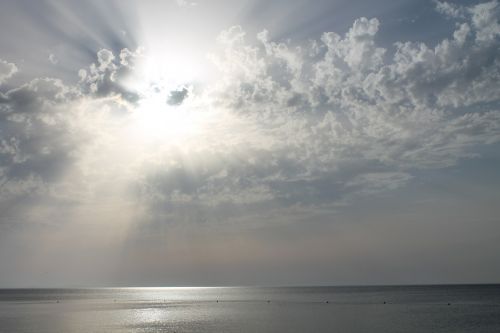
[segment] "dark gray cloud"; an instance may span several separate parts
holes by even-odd
[[[181,105],[185,99],[189,96],[189,92],[187,88],[186,87],[182,87],[182,88],[178,90],[174,90],[170,92],[168,97],[167,100],[167,104],[174,106]]]
[[[73,154],[81,139],[76,132],[71,129],[70,121],[65,114],[67,105],[73,100],[79,96],[78,92],[65,86],[59,79],[36,79],[29,83],[9,91],[5,95],[5,99],[0,106],[0,177],[2,181],[0,200],[3,204],[14,199],[18,200],[27,195],[44,195],[47,189],[46,185],[56,182],[75,158]]]

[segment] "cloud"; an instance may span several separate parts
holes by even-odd
[[[444,15],[454,19],[467,20],[474,26],[476,34],[476,39],[479,41],[490,41],[496,38],[500,32],[500,26],[498,20],[500,13],[500,9],[498,1],[494,0],[470,6],[464,6],[447,2],[435,0],[436,10]]]
[[[4,60],[0,59],[0,85],[15,74],[18,70],[17,66],[13,63],[10,63]]]
[[[380,192],[402,187],[420,171],[456,166],[463,159],[476,157],[478,146],[500,142],[499,86],[500,78],[500,59],[498,55],[497,16],[487,15],[483,8],[496,8],[496,1],[469,7],[455,7],[440,3],[438,11],[454,9],[469,16],[452,15],[459,21],[453,34],[432,47],[424,43],[397,42],[394,54],[376,44],[379,20],[364,18],[357,19],[344,36],[328,31],[318,40],[307,44],[271,41],[266,30],[257,35],[258,44],[246,43],[246,34],[241,26],[234,26],[221,33],[218,39],[220,51],[210,56],[224,76],[208,94],[213,107],[222,107],[244,119],[254,130],[246,143],[234,148],[239,154],[239,159],[229,166],[222,164],[193,171],[198,180],[186,188],[174,183],[151,182],[150,191],[157,192],[159,202],[172,200],[172,194],[184,193],[182,199],[202,206],[212,206],[223,202],[238,205],[250,205],[337,204],[357,194]],[[211,147],[213,156],[228,160],[235,150],[225,153],[218,147]],[[167,177],[170,171],[165,167],[161,172]],[[236,132],[230,140],[238,141]]]
[[[126,126],[132,126],[139,106],[148,94],[133,88],[129,83],[138,70],[138,64],[146,55],[141,51],[100,49],[96,54],[95,62],[77,72],[80,80],[74,87],[54,78],[40,78],[6,92],[1,98],[2,129],[0,151],[0,166],[4,198],[12,198],[23,193],[55,193],[54,188],[61,188],[72,196],[97,197],[109,187],[96,184],[123,183],[123,196],[133,196],[144,208],[145,214],[154,221],[239,219],[242,213],[279,215],[279,210],[331,210],[357,197],[400,188],[418,177],[419,172],[456,166],[461,160],[477,157],[478,147],[500,142],[500,67],[497,5],[495,1],[475,6],[448,6],[443,1],[437,4],[438,11],[446,13],[456,24],[455,32],[432,47],[424,43],[399,41],[392,52],[377,43],[380,23],[376,18],[358,18],[344,35],[326,31],[314,41],[273,41],[264,29],[253,44],[241,26],[230,27],[218,36],[217,49],[211,57],[221,76],[204,89],[179,88],[162,97],[162,103],[181,106],[189,96],[191,112],[201,117],[211,117],[209,124],[194,136],[155,144],[146,141],[132,142]]]
[[[79,92],[75,89],[67,86],[59,79],[49,78],[36,78],[30,82],[19,87],[9,90],[5,95],[6,100],[5,103],[10,107],[8,112],[17,114],[22,113],[41,113],[51,105],[60,104],[64,103],[78,96]]]
[[[327,274],[309,275],[318,281],[349,281],[367,275],[364,268],[351,263],[366,260],[367,252],[387,276],[375,280],[383,282],[408,268],[400,253],[410,256],[431,279],[436,276],[429,265],[447,261],[465,243],[476,249],[469,259],[472,266],[487,253],[496,253],[495,232],[498,227],[498,178],[495,170],[500,142],[500,63],[497,1],[467,6],[441,2],[437,10],[447,16],[448,34],[436,42],[437,30],[424,42],[400,40],[390,47],[386,38],[407,33],[383,35],[392,24],[383,18],[362,17],[352,21],[342,33],[327,31],[305,40],[276,34],[279,24],[254,35],[239,25],[221,31],[210,57],[219,71],[202,84],[191,81],[188,87],[177,86],[179,78],[144,78],[143,61],[154,69],[177,65],[147,58],[147,52],[122,47],[108,21],[103,23],[95,43],[79,40],[63,29],[67,20],[46,22],[77,47],[74,55],[85,45],[86,65],[73,65],[73,79],[59,77],[72,62],[63,49],[56,50],[61,67],[53,68],[42,53],[40,62],[57,77],[39,77],[15,84],[32,73],[22,73],[14,78],[17,66],[0,60],[0,238],[2,262],[10,273],[3,281],[32,284],[31,278],[62,264],[75,269],[65,277],[46,277],[46,283],[63,283],[65,279],[85,283],[106,283],[91,272],[116,273],[109,283],[144,284],[143,269],[152,271],[156,283],[186,283],[186,276],[202,276],[192,283],[206,284],[205,276],[213,277],[213,283],[235,282],[234,271],[265,271],[278,277],[277,284],[322,267],[334,267]],[[422,256],[421,243],[432,235],[430,249]],[[292,268],[285,273],[275,267],[277,262]],[[251,274],[240,274],[249,283],[257,283]],[[415,282],[414,271],[403,282]],[[91,14],[115,12],[90,10]],[[484,264],[484,277],[491,273]]]
[[[472,15],[472,25],[476,28],[477,32],[476,37],[479,41],[492,41],[499,36],[500,32],[500,25],[498,21],[500,14],[500,7],[498,1],[494,0],[494,1],[487,2],[480,4],[467,8],[469,13]]]
[[[0,174],[5,181],[13,185],[18,181],[23,187],[26,180],[30,183],[37,181],[52,181],[58,177],[60,172],[71,158],[71,149],[76,143],[69,127],[69,120],[62,109],[80,95],[78,92],[64,85],[61,81],[56,79],[45,78],[43,79],[35,79],[29,83],[8,91],[5,95],[6,99],[3,105],[0,104],[0,114],[2,125],[2,135],[0,139],[1,146],[0,153]]]
[[[463,18],[465,14],[464,9],[463,7],[452,3],[441,1],[436,0],[434,1],[436,8],[436,9],[439,13],[443,14],[452,18]]]
[[[50,53],[48,59],[51,64],[55,65],[59,63],[59,60],[56,55],[51,53],[51,55]]]
[[[174,106],[181,105],[185,99],[189,96],[189,92],[187,88],[183,87],[182,89],[178,90],[174,90],[170,92],[167,100],[167,104]]]
[[[84,93],[94,95],[98,97],[103,97],[115,95],[130,103],[136,103],[140,98],[138,93],[126,87],[124,81],[133,71],[137,61],[141,58],[142,49],[131,51],[125,48],[121,50],[118,60],[111,50],[106,49],[102,49],[97,52],[97,64],[93,63],[86,69],[80,69],[79,73],[81,89]]]

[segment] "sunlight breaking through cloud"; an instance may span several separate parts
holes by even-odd
[[[21,59],[0,59],[0,229],[21,229],[46,225],[72,231],[68,244],[83,230],[97,237],[98,248],[106,247],[107,228],[118,230],[113,242],[125,244],[135,237],[154,238],[170,229],[189,239],[189,230],[216,230],[228,228],[233,232],[287,226],[300,229],[312,220],[324,222],[344,209],[370,198],[404,191],[431,174],[470,163],[500,143],[500,46],[499,5],[496,0],[467,6],[435,0],[434,14],[445,16],[453,30],[436,42],[399,40],[390,47],[380,41],[384,20],[359,16],[343,33],[327,31],[312,38],[275,38],[270,30],[229,26],[214,37],[207,57],[214,69],[196,72],[199,62],[179,54],[173,44],[168,47],[169,56],[163,59],[146,45],[97,47],[87,65],[73,69],[73,79],[55,75],[34,77],[24,82],[13,81],[26,67]],[[43,58],[55,67],[68,64],[63,54],[51,53]],[[184,1],[172,2],[188,15],[202,5]],[[167,237],[176,251],[182,251],[182,243]],[[44,242],[53,241],[54,234],[43,233]],[[256,250],[262,238],[247,247]],[[153,247],[162,242],[153,238]],[[228,255],[227,261],[238,261]],[[202,238],[194,231],[194,239]]]

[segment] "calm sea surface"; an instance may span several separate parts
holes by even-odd
[[[500,285],[465,286],[338,287],[228,288],[144,288],[110,289],[46,289],[0,290],[0,332],[69,332],[278,332],[496,332],[500,332]]]

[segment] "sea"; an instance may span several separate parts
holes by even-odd
[[[221,287],[137,288],[59,289],[0,289],[0,332],[14,333],[19,332],[67,333],[86,332],[248,332],[373,332],[500,332],[500,285],[441,285],[437,286],[374,286],[352,287]]]

